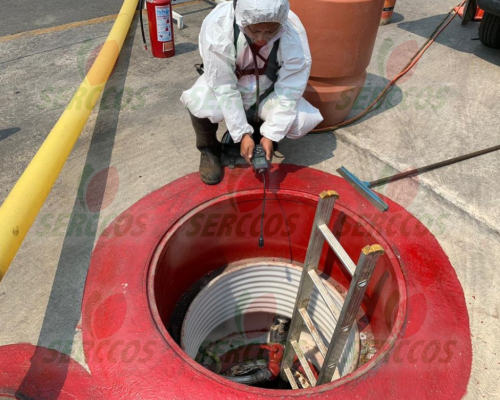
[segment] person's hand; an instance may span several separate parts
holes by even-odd
[[[250,134],[245,134],[242,139],[241,141],[240,152],[241,156],[250,164],[251,164],[251,158],[253,157],[253,153],[255,145],[255,143],[253,139]]]
[[[271,140],[265,137],[262,137],[260,144],[261,144],[266,155],[266,159],[267,161],[271,161],[273,153],[273,144]]]

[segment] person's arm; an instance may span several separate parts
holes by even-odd
[[[266,120],[261,128],[262,135],[270,140],[278,142],[285,137],[296,117],[296,108],[297,102],[302,96],[306,88],[310,73],[312,61],[305,31],[297,17],[291,14],[287,28],[281,39],[280,47],[280,51],[282,59],[282,65],[278,73],[278,79],[275,85],[274,91],[266,98],[264,107],[266,107]]]
[[[228,129],[234,142],[239,143],[242,139],[243,135],[254,132],[252,127],[248,124],[245,111],[240,93],[237,88],[237,80],[235,72],[236,66],[236,52],[232,37],[232,32],[226,32],[222,22],[216,21],[212,23],[203,24],[200,34],[200,45],[204,66],[206,81],[209,87],[213,92],[221,109]]]

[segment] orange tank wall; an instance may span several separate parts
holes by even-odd
[[[312,56],[313,64],[309,84],[304,95],[307,100],[321,111],[324,120],[317,128],[333,125],[346,119],[366,79],[366,69],[370,62],[381,17],[384,0],[290,0],[291,8],[299,17],[306,29]]]

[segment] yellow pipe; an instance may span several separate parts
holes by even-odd
[[[93,109],[99,98],[115,64],[132,21],[139,0],[125,0],[114,24],[95,62],[58,121],[0,208],[0,281],[7,271],[25,236],[30,228],[50,191]]]

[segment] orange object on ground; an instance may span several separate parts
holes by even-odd
[[[483,10],[478,7],[477,7],[475,15],[473,20],[476,21],[481,21],[483,17],[484,13],[484,10]],[[462,19],[464,14],[465,8],[467,6],[461,6],[459,7],[455,7],[454,9],[457,14],[458,14]]]
[[[325,119],[317,128],[334,125],[346,119],[360,91],[364,85],[366,77],[366,70],[371,58],[378,29],[383,4],[383,0],[360,0],[356,1],[346,0],[290,0],[291,8],[299,17],[306,29],[312,56],[312,70],[308,85],[303,97],[319,110]]]
[[[394,10],[395,5],[397,0],[385,0],[381,18],[380,25],[384,25],[389,24],[392,18]]]

